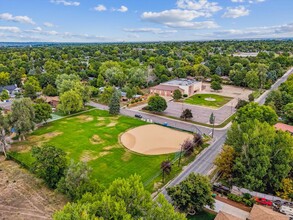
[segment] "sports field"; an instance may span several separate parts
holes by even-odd
[[[189,104],[205,106],[215,108],[217,108],[221,107],[233,99],[234,98],[213,94],[196,94],[184,100],[185,103]]]
[[[12,148],[14,157],[29,166],[33,161],[30,150],[32,146],[47,144],[51,144],[64,150],[67,154],[68,160],[73,159],[76,161],[83,161],[88,163],[93,169],[93,177],[106,185],[119,177],[127,177],[135,173],[140,175],[143,182],[149,182],[160,170],[160,165],[163,160],[174,158],[174,154],[156,155],[146,155],[135,153],[122,146],[119,142],[119,136],[126,131],[135,127],[145,125],[145,122],[133,118],[122,116],[112,117],[106,111],[98,110],[93,110],[76,116],[65,118],[52,122],[37,130],[27,137],[26,141],[14,144]]]

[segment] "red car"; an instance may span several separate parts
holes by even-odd
[[[273,202],[264,198],[257,198],[256,196],[255,200],[256,202],[262,205],[272,206],[273,203],[271,203]]]

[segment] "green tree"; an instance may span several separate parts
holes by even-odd
[[[212,83],[211,81],[211,88],[216,91],[223,89],[222,88],[221,83],[217,81],[213,81]]]
[[[99,95],[99,102],[103,104],[109,105],[111,98],[113,95],[115,88],[110,86],[106,87],[105,87],[103,92]]]
[[[139,176],[131,176],[127,179],[117,179],[109,185],[106,189],[94,194],[90,193],[85,194],[81,199],[74,203],[68,203],[62,210],[55,213],[53,217],[55,220],[68,219],[124,219],[128,220],[135,219],[147,219],[154,220],[158,219],[167,220],[171,219],[178,220],[182,220],[186,219],[184,215],[175,211],[171,204],[169,204],[163,196],[159,196],[158,200],[153,201],[149,192],[145,190]]]
[[[235,156],[235,152],[234,148],[228,145],[224,145],[223,149],[219,155],[216,158],[214,162],[214,163],[217,167],[221,173],[223,179],[226,180],[230,180],[230,179],[232,176],[232,169],[234,164]]]
[[[252,70],[248,72],[247,73],[245,77],[245,82],[250,89],[257,89],[259,85],[259,80],[258,73],[255,71]]]
[[[213,208],[215,202],[212,196],[212,189],[210,181],[207,177],[192,173],[183,181],[177,185],[173,187],[167,188],[168,195],[170,196],[176,207],[180,210],[186,213],[197,213],[203,210],[204,206],[208,205],[209,207]]]
[[[270,124],[270,125],[274,125],[277,122],[278,118],[277,114],[276,113],[272,108],[268,106],[260,105],[257,103],[251,102],[253,103],[250,103],[241,108],[237,111],[235,120],[240,123],[245,122],[248,120],[252,120],[256,119],[261,122],[266,122]]]
[[[4,89],[4,91],[3,89],[0,95],[0,99],[1,101],[8,100],[10,98],[9,93],[8,91]]]
[[[4,116],[1,111],[0,114],[0,145],[4,154],[5,158],[7,158],[7,154],[6,154],[8,146],[7,142],[6,141],[7,136],[10,134],[10,123],[9,118],[8,116]]]
[[[181,118],[185,120],[193,118],[193,115],[191,109],[187,109],[183,110],[183,111],[180,117]]]
[[[33,105],[35,112],[35,121],[36,123],[47,122],[47,120],[52,118],[51,113],[52,115],[52,109],[50,105],[44,102],[42,102]]]
[[[62,94],[70,90],[74,90],[77,88],[75,87],[80,87],[82,86],[80,80],[81,80],[79,76],[74,74],[66,75],[68,74],[60,74],[62,75],[58,75],[58,76],[55,83],[56,83],[57,89],[59,94]]]
[[[105,86],[105,82],[104,78],[102,74],[99,74],[97,80],[97,87],[99,88]]]
[[[83,106],[82,98],[81,97],[76,91],[71,90],[64,93],[60,96],[60,103],[57,108],[65,114],[69,114],[77,112],[81,110],[82,110]]]
[[[66,170],[65,171],[65,175],[60,180],[57,185],[57,190],[62,193],[66,195],[69,199],[74,201],[82,198],[82,194],[83,195],[88,192],[95,193],[102,189],[101,188],[97,182],[91,180],[91,175],[92,169],[86,164],[82,162],[80,162],[76,163],[72,160],[70,164]]]
[[[0,72],[0,86],[4,86],[8,85],[10,80],[9,73],[7,72]]]
[[[281,186],[282,179],[286,178],[292,168],[291,166],[293,159],[292,155],[293,151],[293,139],[289,134],[280,131],[276,133],[275,129],[267,123],[262,123],[257,120],[253,121],[249,120],[240,124],[236,122],[233,123],[231,128],[228,132],[227,136],[226,143],[234,148],[236,157],[235,158],[233,168],[233,183],[240,187],[244,187],[248,189],[262,192],[267,191],[277,191]]]
[[[293,124],[293,103],[288,103],[290,104],[285,105],[283,109],[284,115],[284,116],[286,123],[291,124]]]
[[[35,160],[32,166],[32,169],[35,174],[39,177],[43,179],[50,188],[56,188],[57,184],[62,177],[64,176],[64,172],[67,167],[66,153],[60,149],[50,145],[45,145],[47,146],[39,147],[34,147],[32,150],[32,156],[33,156]]]
[[[192,68],[194,68],[196,76],[200,76],[207,77],[210,73],[210,69],[206,66],[202,64],[197,64]]]
[[[50,84],[48,84],[43,90],[43,94],[47,95],[48,96],[57,96],[58,94],[58,92],[56,88]]]
[[[118,115],[120,112],[120,95],[118,91],[116,90],[115,90],[111,98],[111,100],[109,104],[109,113],[112,115]]]
[[[182,94],[180,90],[179,89],[175,89],[177,90],[174,90],[173,97],[176,101],[182,98]]]
[[[214,124],[215,122],[215,117],[213,113],[211,113],[209,120],[210,125],[211,124]]]
[[[24,84],[23,89],[24,87],[24,95],[25,97],[29,97],[33,99],[35,99],[37,96],[37,92],[40,92],[41,90],[41,88],[38,80],[34,77],[29,77]]]
[[[162,112],[167,109],[167,104],[166,100],[162,97],[158,96],[160,95],[155,95],[151,97],[150,97],[148,101],[148,107],[150,111],[158,112]]]
[[[33,102],[28,98],[24,98],[22,99],[18,99],[13,101],[11,109],[12,111],[10,119],[11,121],[12,126],[15,130],[19,137],[19,141],[21,139],[25,140],[25,134],[26,134],[34,129],[35,112],[33,106]]]

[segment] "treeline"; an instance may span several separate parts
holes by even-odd
[[[107,85],[112,86],[117,86],[126,90],[130,88],[140,89],[177,77],[195,76],[200,77],[209,77],[214,74],[230,77],[232,84],[254,88],[267,88],[279,77],[284,73],[285,69],[293,64],[293,59],[290,55],[293,50],[293,41],[214,41],[210,42],[189,42],[167,43],[121,44],[107,44],[89,45],[36,47],[12,48],[0,48],[0,86],[15,84],[23,88],[23,83],[33,76],[39,83],[42,91],[49,85],[56,89],[56,80],[60,74],[75,75],[92,86],[99,87]],[[239,52],[260,52],[257,57],[244,58],[230,56],[234,53]]]
[[[229,186],[234,185],[254,191],[263,192],[277,195],[288,200],[293,200],[293,172],[292,168],[293,162],[293,138],[290,133],[276,130],[273,125],[278,121],[278,117],[275,111],[269,106],[261,106],[256,103],[252,102],[239,109],[237,113],[234,121],[227,135],[226,144],[223,150],[216,159],[215,163],[218,167],[221,174],[221,181]]]

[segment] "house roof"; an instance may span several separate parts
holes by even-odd
[[[279,130],[291,132],[289,133],[293,133],[293,126],[281,123],[276,123],[274,127]]]
[[[165,85],[159,84],[161,85],[158,85],[150,88],[153,89],[159,90],[170,91],[174,91],[178,89],[181,91],[184,91],[178,86],[169,85]]]
[[[19,88],[15,85],[9,85],[1,87],[0,88],[0,92],[3,92],[1,91],[6,90],[10,92],[10,93],[16,89],[17,88]]]
[[[165,85],[181,86],[188,86],[199,82],[197,81],[192,79],[184,78],[180,78],[178,79],[173,79],[173,80],[162,83],[160,84]]]
[[[254,205],[251,211],[248,219],[251,220],[289,220],[289,217],[280,213],[273,211],[273,210],[260,205]]]
[[[59,101],[59,97],[57,96],[51,96],[53,97],[47,96],[42,96],[41,99],[42,97],[45,101],[46,102],[48,103],[53,101],[57,101],[58,102]]]
[[[217,215],[215,219],[213,220],[240,220],[242,219],[235,216],[225,212],[221,211],[217,214]]]

